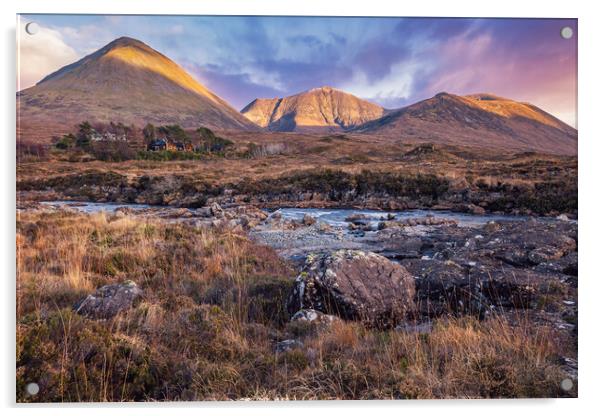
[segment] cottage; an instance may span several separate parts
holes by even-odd
[[[162,151],[166,150],[175,151],[182,151],[186,152],[193,151],[192,144],[188,143],[176,142],[170,140],[166,138],[160,138],[148,144],[147,150],[152,151]]]
[[[165,138],[161,138],[155,140],[148,144],[147,149],[149,151],[159,151],[168,150],[169,144],[168,140]]]
[[[193,147],[191,143],[187,143],[177,142],[175,144],[177,150],[180,151],[189,152],[193,151]]]
[[[127,141],[127,137],[124,133],[119,135],[109,132],[100,133],[96,131],[93,131],[90,137],[91,141],[98,142],[104,142],[109,141],[113,142],[118,141]]]

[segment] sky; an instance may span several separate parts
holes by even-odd
[[[442,92],[465,94],[485,92],[534,104],[576,127],[577,69],[577,21],[573,19],[501,19],[403,18],[193,16],[21,15],[19,21],[19,73],[18,90],[33,85],[46,75],[93,52],[118,37],[127,36],[140,40],[177,62],[203,84],[239,110],[256,98],[284,97],[320,86],[333,86],[388,108],[399,108]],[[28,35],[24,29],[25,24],[34,21],[40,28],[36,35]],[[560,35],[562,27],[571,26],[575,35],[569,40]]]

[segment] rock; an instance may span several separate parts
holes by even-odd
[[[345,221],[356,226],[364,226],[369,224],[370,223],[370,219],[367,215],[363,214],[356,213],[356,214],[349,215],[349,216],[345,218]]]
[[[528,258],[530,262],[536,265],[553,260],[559,259],[564,254],[562,250],[555,247],[546,246],[540,247],[533,250],[528,253]]]
[[[268,217],[269,221],[276,221],[276,222],[281,220],[282,218],[282,214],[278,211],[277,211],[273,213]]]
[[[318,231],[320,231],[322,233],[330,233],[334,231],[332,226],[329,224],[324,222],[320,222],[319,224],[318,222]]]
[[[329,315],[313,309],[303,309],[298,311],[291,317],[290,322],[302,322],[315,323],[319,325],[327,326],[340,319],[333,315]]]
[[[282,353],[291,351],[295,349],[299,349],[304,347],[302,346],[304,345],[301,341],[293,339],[288,339],[278,342],[275,346],[275,352],[278,353]]]
[[[414,297],[415,291],[414,279],[402,266],[378,254],[356,250],[339,250],[329,254],[313,255],[308,256],[304,269],[299,275],[287,300],[287,308],[291,314],[303,308],[315,309],[324,313],[337,315],[345,319],[358,320],[370,326],[383,327],[393,327],[415,311]]]
[[[483,226],[483,230],[489,233],[491,233],[500,230],[501,228],[500,224],[494,221],[489,221]]]
[[[490,305],[481,292],[479,282],[469,276],[466,269],[455,262],[450,260],[410,260],[404,263],[407,269],[417,278],[415,282],[416,286],[418,306],[420,313],[424,316],[438,316],[443,314],[454,313],[469,314],[483,316],[488,310]]]
[[[312,216],[308,214],[305,214],[302,220],[303,225],[310,226],[316,223],[316,219]]]
[[[222,217],[224,215],[224,211],[220,205],[216,202],[213,202],[210,206],[210,211],[212,216],[218,217]]]
[[[557,216],[556,219],[563,221],[569,221],[569,217],[565,214],[561,214]]]
[[[201,217],[205,217],[207,218],[213,216],[212,212],[211,207],[200,207],[202,208],[197,208],[194,213],[197,216]]]
[[[142,295],[142,291],[135,282],[129,280],[119,284],[107,285],[100,288],[95,292],[80,301],[74,306],[74,310],[79,314],[96,319],[104,319],[112,317],[123,311],[132,307],[135,301],[139,299]]]
[[[474,215],[483,215],[486,213],[485,209],[479,206],[472,204],[468,204],[466,207],[467,212],[468,212]]]

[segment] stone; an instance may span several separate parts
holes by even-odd
[[[195,215],[201,217],[205,217],[207,218],[212,216],[212,212],[211,207],[200,207],[202,208],[197,208],[195,211]]]
[[[349,320],[357,320],[374,327],[393,327],[415,311],[414,297],[415,293],[414,279],[404,267],[378,254],[357,250],[348,250],[344,249],[330,253],[308,256],[305,266],[297,278],[287,301],[287,308],[292,315],[301,309],[313,309],[328,314],[333,314]]]
[[[297,349],[303,348],[304,344],[301,341],[293,339],[287,339],[276,343],[275,348],[274,348],[276,353],[283,353],[291,351]]]
[[[492,233],[501,229],[501,228],[500,224],[494,221],[488,221],[483,227],[484,231],[491,233]]]
[[[310,226],[316,223],[316,219],[312,216],[308,214],[305,214],[302,220],[303,225]]]
[[[314,323],[323,326],[328,326],[334,322],[341,319],[333,315],[329,315],[313,309],[301,309],[292,316],[290,320],[292,322],[303,322]]]
[[[214,202],[210,205],[210,209],[212,216],[218,217],[222,217],[224,215],[224,211],[220,205],[216,202]]]
[[[116,315],[120,312],[131,308],[136,300],[142,296],[143,292],[135,282],[129,280],[122,283],[103,286],[74,305],[74,310],[79,314],[96,319],[105,319],[110,318]]]
[[[476,215],[483,215],[487,212],[486,211],[484,208],[477,205],[471,204],[467,204],[465,208],[465,211],[471,214]]]

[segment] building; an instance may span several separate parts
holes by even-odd
[[[167,138],[160,138],[155,140],[148,144],[147,149],[149,151],[163,151],[167,150],[172,151],[178,151],[189,152],[193,151],[193,146],[189,143],[175,142]]]
[[[110,132],[100,133],[96,131],[93,131],[90,137],[90,140],[94,142],[98,142],[109,141],[113,142],[120,141],[127,141],[127,136],[124,134],[118,135]]]

